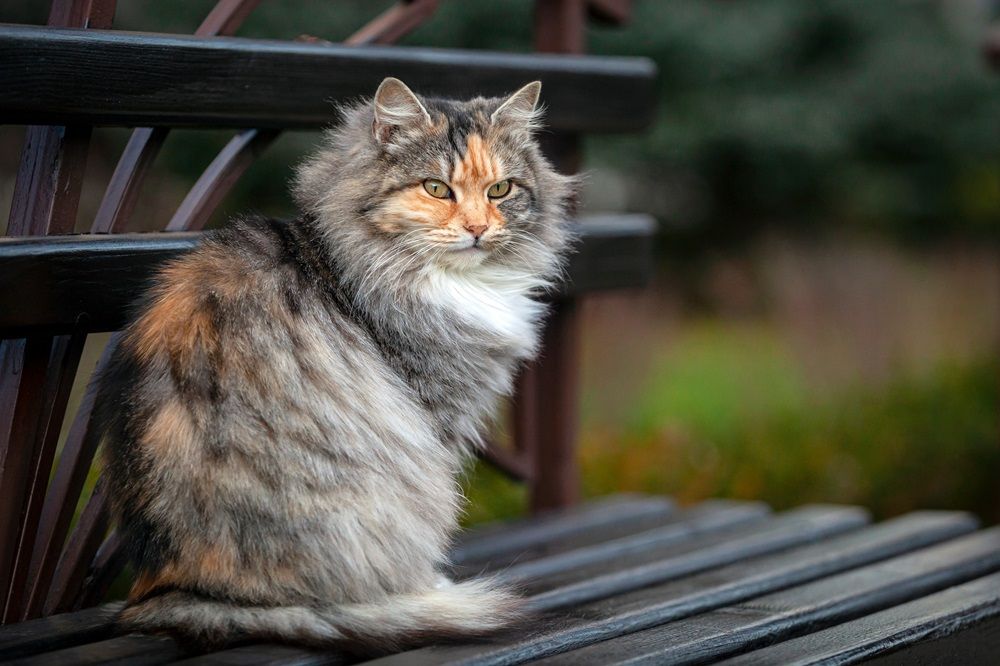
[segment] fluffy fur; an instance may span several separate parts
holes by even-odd
[[[535,354],[544,307],[536,297],[559,272],[566,241],[564,221],[572,184],[548,165],[532,137],[539,86],[532,83],[505,100],[477,98],[467,102],[418,98],[399,81],[387,78],[373,100],[348,108],[322,148],[300,168],[294,189],[303,214],[295,221],[239,220],[163,270],[102,376],[93,432],[103,445],[116,516],[138,574],[120,622],[129,630],[167,631],[212,646],[255,637],[376,652],[408,646],[429,638],[488,633],[518,617],[518,597],[487,579],[453,583],[441,576],[462,499],[455,479],[521,364]],[[423,185],[428,178],[448,184],[453,196],[435,199]],[[509,179],[512,187],[502,198],[487,197],[488,187]]]

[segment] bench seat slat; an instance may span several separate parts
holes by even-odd
[[[480,645],[427,647],[370,662],[381,666],[447,664],[517,664],[579,648],[732,604],[797,584],[803,583],[900,554],[967,533],[975,527],[975,522],[966,514],[928,512],[913,515],[838,535],[830,534],[820,540],[804,538],[796,548],[792,543],[780,552],[757,558],[737,558],[728,566],[713,568],[669,582],[569,608],[548,621],[539,622],[538,630],[531,635],[490,641]]]
[[[883,663],[905,664],[924,663],[980,664],[994,663],[1000,648],[1000,572],[977,579],[913,601],[805,636],[759,650],[722,662],[730,666],[746,666],[770,664],[817,664],[822,663],[855,664],[881,656]],[[947,641],[947,652],[932,643]],[[915,659],[921,653],[935,658],[922,661]]]
[[[490,560],[486,565],[469,568],[496,572],[504,580],[521,583],[562,572],[571,571],[584,566],[596,566],[635,553],[666,547],[709,534],[726,533],[743,526],[761,523],[771,512],[765,504],[747,502],[729,503],[707,502],[656,521],[645,521],[635,525],[639,528],[623,533],[622,526],[616,525],[611,529],[593,530],[570,541],[557,540],[541,549]]]
[[[532,572],[536,605],[557,610],[554,616],[541,616],[527,636],[523,632],[478,644],[429,647],[372,661],[376,664],[516,663],[548,657],[555,663],[613,663],[618,657],[650,655],[654,662],[696,654],[721,656],[760,645],[761,635],[793,636],[818,623],[846,619],[1000,569],[1000,527],[964,537],[977,526],[967,513],[923,511],[865,528],[866,514],[851,507],[808,507],[769,518],[757,503],[711,502],[675,512],[669,502],[640,496],[626,496],[543,517],[539,524],[562,534],[563,543],[546,556],[510,566],[514,579]],[[113,605],[0,629],[0,661],[21,654],[25,664],[132,662],[136,663],[251,664],[347,664],[355,661],[335,651],[321,652],[274,645],[245,646],[203,655],[186,654],[170,638],[132,635],[109,638]],[[470,532],[464,539],[482,547],[481,556],[490,560],[489,544],[502,544],[503,527],[491,526]],[[516,522],[510,532],[530,548],[542,537],[529,520]],[[594,548],[607,548],[606,557],[595,558],[589,581],[569,575]],[[638,547],[643,539],[651,540],[648,558],[615,557],[614,548]],[[618,519],[632,520],[633,533],[610,529]],[[687,531],[670,537],[663,529],[687,524]],[[589,529],[607,538],[589,541],[584,537]],[[728,559],[711,553],[730,552]],[[45,634],[52,643],[37,642]]]
[[[531,80],[543,80],[548,128],[569,131],[629,131],[647,127],[654,115],[656,66],[648,58],[499,53],[407,47],[366,47],[225,37],[200,37],[0,24],[0,122],[17,124],[239,127],[286,129],[319,129],[335,120],[334,103],[371,95],[389,72],[425,95],[463,98],[508,93]]]
[[[648,521],[668,518],[675,514],[675,503],[666,498],[631,495],[617,495],[569,509],[546,512],[533,519],[521,519],[510,522],[509,528],[503,523],[482,526],[463,533],[457,538],[451,554],[451,559],[454,564],[472,565],[544,547],[549,543],[602,531],[614,526],[644,525]]]
[[[739,604],[632,634],[545,660],[544,664],[605,665],[628,660],[637,662],[683,664],[713,661],[874,612],[1000,570],[1000,527],[975,533],[845,573]]]

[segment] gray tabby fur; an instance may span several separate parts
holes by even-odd
[[[372,100],[348,108],[321,148],[299,168],[294,190],[303,215],[296,221],[240,220],[164,270],[101,378],[93,434],[103,445],[114,511],[139,576],[120,620],[129,630],[164,631],[209,646],[250,639],[269,639],[380,652],[435,638],[487,633],[506,626],[520,615],[517,596],[486,578],[452,584],[441,575],[463,500],[456,479],[522,364],[535,355],[544,307],[536,298],[559,274],[567,241],[565,220],[573,185],[544,160],[532,135],[539,85],[530,84],[506,100],[477,98],[467,102],[418,98],[399,82],[388,78]],[[417,201],[425,178],[475,183],[494,171],[515,182],[509,195],[488,210],[497,222],[473,242],[475,202],[453,206],[449,226],[416,221],[404,202]],[[446,210],[428,198],[427,210]]]

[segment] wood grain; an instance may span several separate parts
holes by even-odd
[[[0,122],[137,126],[201,126],[288,129],[321,127],[334,121],[333,103],[370,95],[389,72],[424,94],[457,97],[504,94],[531,80],[542,79],[547,125],[550,129],[581,131],[626,131],[644,128],[653,120],[655,66],[648,58],[575,57],[373,46],[359,49],[348,46],[217,37],[212,38],[2,25],[0,35]],[[75,85],[63,85],[68,75]]]

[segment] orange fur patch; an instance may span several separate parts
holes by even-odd
[[[398,232],[400,227],[398,220],[405,219],[456,231],[466,228],[502,226],[506,221],[495,203],[487,197],[486,191],[503,177],[502,165],[482,136],[475,134],[467,137],[467,149],[461,160],[455,166],[448,182],[458,199],[438,199],[431,196],[420,185],[402,191],[393,196],[384,210],[387,215],[378,223],[382,230],[388,232]]]
[[[164,270],[161,276],[162,282],[151,305],[135,323],[131,329],[128,340],[142,361],[148,361],[160,351],[184,359],[190,357],[198,347],[213,348],[218,338],[210,310],[202,300],[198,285],[210,280],[214,288],[232,288],[223,281],[215,281],[216,275],[204,276],[198,264],[200,257],[193,257],[170,266]]]

